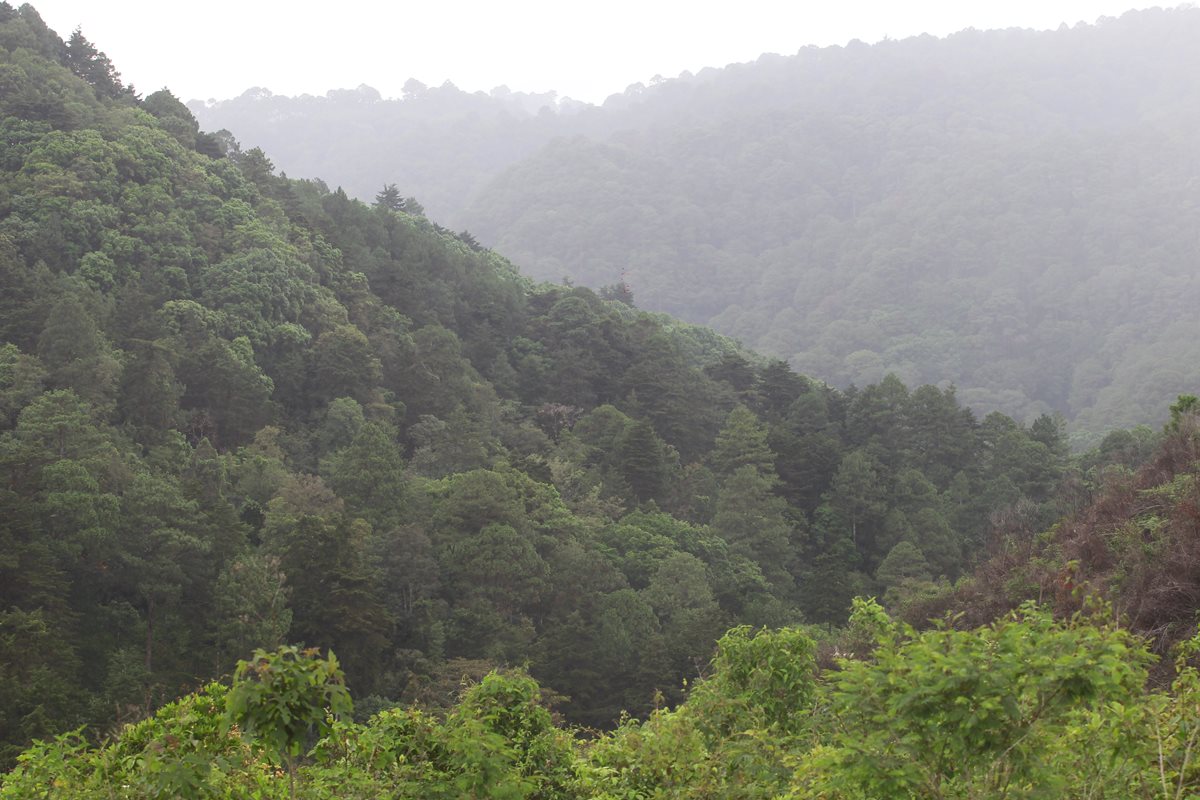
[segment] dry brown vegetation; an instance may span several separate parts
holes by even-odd
[[[1191,413],[1180,418],[1151,460],[1136,471],[1110,465],[1093,479],[1090,491],[1082,486],[1068,487],[1077,500],[1076,509],[1047,531],[1035,531],[1019,506],[994,519],[993,552],[970,577],[949,593],[907,609],[905,615],[912,621],[941,618],[953,610],[957,625],[967,627],[986,624],[1029,599],[1037,600],[1064,617],[1082,609],[1091,597],[1106,601],[1123,624],[1147,638],[1151,649],[1161,656],[1195,630],[1200,602],[1200,416]]]

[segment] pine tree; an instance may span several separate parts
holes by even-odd
[[[724,426],[718,434],[710,459],[713,469],[719,477],[725,478],[743,466],[751,466],[760,475],[772,480],[776,479],[775,456],[768,444],[768,430],[746,406],[737,406],[728,416]]]
[[[375,203],[376,207],[386,209],[397,212],[403,212],[405,209],[405,200],[397,189],[396,184],[385,184],[383,188],[375,197]]]
[[[73,73],[91,84],[98,96],[115,99],[122,98],[135,98],[136,94],[132,86],[124,86],[110,59],[83,36],[80,28],[76,27],[66,44],[66,63]]]

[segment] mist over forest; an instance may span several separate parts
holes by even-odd
[[[188,106],[166,88],[141,94],[85,32],[55,33],[32,6],[0,2],[0,800],[347,800],[458,798],[569,800],[1159,799],[1200,794],[1200,444],[1195,66],[1200,10],[1146,11],[1054,32],[998,31],[804,51],[635,87],[593,108],[507,90],[479,95],[410,83],[401,102],[363,88],[292,100],[259,89],[210,107]]]
[[[1066,417],[1079,445],[1095,442],[1109,429],[1154,421],[1166,403],[1200,379],[1200,341],[1190,311],[1200,303],[1195,267],[1200,247],[1196,93],[1200,10],[1142,10],[1054,31],[1002,30],[818,48],[631,87],[596,108],[500,89],[488,94],[409,83],[402,99],[384,99],[367,87],[293,99],[255,89],[236,99],[190,106],[205,129],[227,128],[246,144],[263,146],[289,176],[316,176],[369,200],[385,181],[420,199],[432,219],[475,236],[538,278],[601,286],[627,281],[640,306],[706,325],[836,386],[867,385],[892,371],[908,384],[953,383],[963,401],[980,413],[998,409],[1026,422],[1045,412]]]

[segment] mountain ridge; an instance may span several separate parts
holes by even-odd
[[[895,371],[907,383],[950,382],[979,414],[997,408],[1028,421],[1045,412],[1067,416],[1080,446],[1096,442],[1106,429],[1150,422],[1177,394],[1192,390],[1199,375],[1172,376],[1173,364],[1192,362],[1185,309],[1196,299],[1188,265],[1196,260],[1197,163],[1190,144],[1200,119],[1186,76],[1197,67],[1190,43],[1200,13],[1158,8],[1055,31],[965,31],[943,39],[924,37],[839,48],[815,48],[637,89],[581,114],[537,117],[443,129],[385,123],[360,107],[357,128],[343,132],[401,185],[420,186],[424,178],[404,171],[404,154],[447,165],[433,209],[542,278],[567,277],[597,286],[627,279],[642,305],[710,325],[833,385],[864,384]],[[293,145],[320,140],[322,112],[297,109],[288,130]],[[209,108],[208,125],[236,128],[238,109],[231,105],[224,116]],[[486,105],[490,100],[447,90],[443,102]],[[493,137],[518,147],[501,158],[484,147]],[[338,152],[323,154],[322,173],[352,175],[337,168]],[[398,145],[385,154],[371,140],[386,135]]]

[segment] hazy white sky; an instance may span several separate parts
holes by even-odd
[[[448,79],[464,90],[488,90],[502,83],[522,92],[556,90],[562,95],[595,103],[635,82],[749,60],[767,51],[790,55],[805,45],[843,44],[855,38],[871,43],[887,36],[899,38],[926,32],[941,36],[965,28],[1029,27],[1041,29],[1122,14],[1130,8],[1155,5],[1135,0],[841,0],[739,0],[735,1],[623,0],[513,0],[485,2],[422,0],[311,2],[307,0],[208,0],[196,3],[173,0],[33,0],[42,18],[65,39],[76,26],[113,60],[125,80],[145,94],[166,86],[183,100],[233,97],[256,85],[280,94],[320,93],[367,83],[388,96],[398,96],[408,77],[436,86]]]

